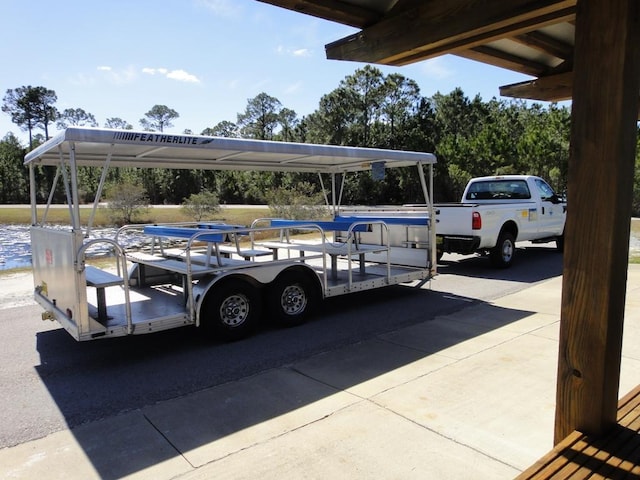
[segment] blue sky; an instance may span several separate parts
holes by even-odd
[[[324,45],[353,33],[355,29],[251,0],[112,0],[108,1],[72,0],[0,0],[3,27],[0,31],[0,51],[3,67],[0,77],[0,92],[25,85],[42,86],[54,90],[58,96],[57,109],[81,108],[95,116],[101,127],[109,117],[120,117],[140,129],[139,120],[156,104],[166,105],[181,114],[170,131],[181,132],[188,128],[197,133],[224,120],[235,122],[238,114],[244,111],[248,100],[263,92],[278,99],[284,107],[295,110],[300,118],[316,110],[321,96],[337,88],[341,80],[365,64],[325,59]],[[470,99],[478,93],[485,101],[499,96],[498,86],[523,81],[530,78],[513,72],[449,55],[403,67],[378,67],[385,74],[397,72],[417,82],[423,96],[432,96],[435,92],[448,93],[459,86]],[[0,112],[0,137],[11,131],[23,138],[27,138],[4,112]]]

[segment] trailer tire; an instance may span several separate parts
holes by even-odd
[[[514,236],[509,232],[505,231],[500,233],[496,246],[490,250],[490,261],[495,267],[502,268],[507,268],[512,264],[515,253],[515,241]]]
[[[319,297],[316,283],[311,279],[309,275],[301,271],[285,271],[278,276],[268,287],[267,298],[267,303],[270,315],[273,315],[274,322],[283,327],[290,327],[297,326],[305,322],[315,309]]]
[[[224,281],[219,285],[215,285],[205,298],[202,309],[201,321],[204,328],[211,333],[213,337],[226,341],[235,341],[249,336],[258,324],[261,316],[261,301],[259,289],[246,281],[234,278]]]

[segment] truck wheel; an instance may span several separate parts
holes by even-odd
[[[513,260],[515,253],[515,240],[512,234],[508,232],[502,232],[499,237],[496,245],[490,252],[490,260],[495,267],[502,268],[506,268],[510,266]]]
[[[202,309],[201,321],[204,328],[210,332],[215,338],[227,341],[234,341],[246,337],[253,332],[261,316],[261,302],[259,290],[245,281],[237,279],[230,279],[219,284],[214,285],[205,299]]]
[[[281,326],[288,327],[296,326],[302,324],[314,310],[318,299],[318,294],[317,287],[311,279],[302,272],[288,271],[279,275],[270,286],[267,295],[267,301],[270,315],[272,314],[275,322]]]
[[[561,253],[564,251],[564,231],[561,236],[556,237],[556,250]]]

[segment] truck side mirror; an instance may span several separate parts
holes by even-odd
[[[557,194],[553,194],[549,199],[550,202],[554,204],[558,204],[562,202],[562,200]]]

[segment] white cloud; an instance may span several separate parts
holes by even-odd
[[[241,88],[244,79],[238,78],[227,78],[223,79],[218,77],[215,81],[216,87],[221,89],[225,91],[228,90],[236,90]]]
[[[120,85],[127,84],[133,82],[137,78],[137,74],[135,68],[131,66],[119,70],[114,68],[110,66],[103,65],[97,67],[97,71],[101,73],[105,78],[116,85]]]
[[[296,49],[286,47],[279,45],[276,49],[276,53],[280,55],[284,55],[296,57],[312,57],[312,51],[306,48],[302,48]]]
[[[446,58],[441,57],[430,59],[423,62],[421,66],[421,71],[426,77],[431,78],[440,79],[444,79],[452,77],[455,73],[452,69],[447,66]]]
[[[211,11],[215,14],[220,16],[229,17],[238,15],[243,9],[237,5],[237,3],[231,0],[198,0],[198,4],[206,8]]]
[[[69,84],[79,87],[84,87],[89,86],[95,84],[96,80],[93,76],[82,73],[77,73],[69,78]]]
[[[264,77],[253,83],[248,87],[250,92],[251,91],[260,91],[265,90],[265,86],[266,87],[272,83],[271,79],[267,77]]]
[[[157,68],[145,67],[141,69],[143,73],[151,75],[155,75],[157,74],[173,80],[190,83],[201,83],[200,79],[195,75],[191,74],[184,70],[180,69],[173,70],[169,70],[165,68]]]
[[[310,57],[311,55],[311,51],[305,48],[300,48],[302,49],[293,50],[292,55],[298,57]]]
[[[292,94],[296,93],[301,90],[302,86],[302,82],[296,82],[285,87],[285,90],[284,90],[286,94]]]
[[[166,73],[167,78],[189,83],[200,83],[200,80],[196,76],[185,71],[180,69],[181,70],[174,70]]]

